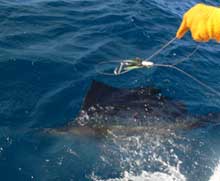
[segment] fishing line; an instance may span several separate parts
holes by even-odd
[[[115,68],[115,64],[117,64],[121,63],[119,64],[123,63],[118,60],[113,60],[111,61],[107,61],[109,62],[105,61],[101,62],[96,65],[98,66],[95,66],[96,72],[102,75],[112,76],[116,76],[114,72]],[[100,69],[100,65],[106,65],[106,67],[105,69],[101,70]],[[129,72],[131,70],[126,70],[128,71],[124,71],[119,74],[121,75]],[[114,63],[114,66],[111,70],[109,66],[111,63],[112,63]],[[106,69],[109,71],[110,72],[106,72]],[[126,61],[128,60],[124,60],[122,61]],[[140,68],[139,66],[138,68]]]
[[[172,65],[176,65],[188,60],[189,60],[189,58],[195,54],[199,48],[199,46],[197,46],[190,54],[179,61],[177,61],[177,62],[172,64]]]
[[[128,64],[126,63],[134,61],[132,60],[125,60],[118,62],[120,61],[114,60],[116,61],[105,61],[98,63],[96,67],[95,66],[96,72],[98,72],[100,74],[109,76],[113,76],[117,75],[115,74],[115,69],[114,67],[114,71],[109,72],[105,72],[105,70],[101,71],[101,70],[97,68],[101,66],[99,65],[105,65],[103,64],[109,65],[111,63],[120,63],[119,69],[121,66],[122,68],[123,63]],[[148,57],[146,60],[149,60],[153,58],[157,55],[172,43],[176,40],[176,37],[173,38],[164,45],[158,50]],[[120,71],[120,76],[121,75],[127,73],[132,70],[142,68],[144,68],[139,66],[136,67],[132,66],[134,67],[131,69],[126,70],[122,71]],[[117,76],[118,75],[119,75],[118,73]]]
[[[162,52],[160,51],[162,51],[172,43],[176,40],[176,37],[173,38],[169,41],[163,46],[158,50],[150,56],[147,58],[146,59],[146,60],[150,60],[160,53]]]
[[[201,86],[206,88],[207,89],[220,97],[220,93],[206,84],[201,81],[190,74],[179,68],[174,65],[158,64],[154,64],[154,66],[161,67],[165,67],[169,68],[174,69],[179,72],[190,78],[196,82]]]
[[[120,61],[122,60],[107,61],[109,62],[105,61],[99,63],[95,66],[96,72],[97,72],[102,75],[113,76],[117,75],[121,75],[129,72],[135,69],[138,69],[146,67],[147,66],[142,66],[140,62],[143,60],[138,60],[137,58],[134,60],[126,60]],[[176,37],[174,37],[164,45],[158,50],[151,55],[146,59],[145,60],[149,62],[148,60],[152,59],[153,58],[157,55],[172,43],[176,40]],[[194,50],[194,51],[190,53],[190,54],[179,61],[171,65],[176,65],[181,63],[187,60],[194,54],[195,54],[199,47],[198,45]],[[108,66],[112,63],[119,63],[119,66],[115,68],[115,66],[115,64],[113,68],[111,68]],[[105,67],[105,66],[102,65],[106,65],[106,68],[104,70],[100,70],[100,67]],[[110,72],[106,72],[106,69],[111,71]],[[122,72],[122,67],[124,67],[123,71]],[[137,66],[137,62],[139,62],[138,64]],[[109,70],[111,69],[113,69],[113,70]]]
[[[177,65],[184,62],[184,61],[189,60],[189,58],[195,54],[199,48],[199,46],[198,46],[189,54],[185,57],[178,61],[172,64],[158,64],[151,61],[150,60],[156,56],[167,47],[176,40],[176,37],[174,37],[158,50],[151,55],[146,59],[143,60],[138,58],[134,59],[132,59],[124,60],[120,62],[116,61],[104,62],[99,63],[98,65],[108,64],[109,66],[109,63],[119,63],[119,66],[118,66],[112,71],[108,73],[106,72],[96,71],[103,75],[117,76],[120,75],[124,74],[136,69],[145,68],[161,67],[170,68],[175,70],[190,78],[200,85],[201,86],[207,89],[211,92],[215,94],[220,97],[220,92],[219,92],[213,88],[212,88],[195,77],[181,69],[176,66]]]

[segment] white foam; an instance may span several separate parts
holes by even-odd
[[[171,138],[167,139],[163,139],[159,136],[154,136],[146,134],[139,136],[131,136],[119,139],[112,137],[113,140],[116,146],[117,145],[116,149],[110,151],[106,150],[102,158],[106,158],[104,160],[107,164],[113,164],[114,166],[116,160],[111,160],[115,155],[120,156],[117,158],[118,164],[124,171],[121,172],[120,177],[116,178],[108,178],[103,180],[101,177],[97,176],[95,172],[90,176],[93,181],[159,181],[163,180],[170,181],[185,181],[187,180],[184,175],[180,171],[180,167],[182,162],[174,152],[174,150],[165,147],[164,144],[171,144],[173,148],[175,146]],[[154,172],[150,170],[154,170],[154,164],[160,169]],[[106,151],[109,153],[106,155]],[[146,169],[149,169],[149,171],[145,170]],[[139,169],[141,168],[146,168],[144,169]]]
[[[125,171],[124,173],[124,177],[122,178],[109,179],[105,180],[99,179],[93,176],[92,179],[95,181],[159,181],[163,180],[170,181],[186,181],[186,179],[183,175],[179,173],[178,175],[176,174],[172,174],[170,175],[165,173],[159,172],[153,172],[155,173],[143,171],[142,172],[140,175],[136,176],[134,174],[130,173],[129,173]]]
[[[215,169],[213,175],[211,176],[209,181],[220,181],[220,160],[219,163]]]

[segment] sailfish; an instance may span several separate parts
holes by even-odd
[[[186,106],[182,103],[162,95],[160,90],[152,87],[136,88],[119,88],[113,87],[104,83],[93,80],[91,85],[83,101],[81,108],[77,117],[66,125],[62,127],[54,129],[47,129],[48,132],[58,134],[69,134],[81,136],[88,136],[103,137],[115,135],[120,136],[124,136],[148,133],[151,134],[166,135],[174,133],[177,131],[182,131],[200,127],[212,123],[212,122],[217,123],[220,119],[219,114],[194,115],[188,111]]]

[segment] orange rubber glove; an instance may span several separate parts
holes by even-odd
[[[219,42],[220,42],[220,8],[215,7],[206,5],[204,4],[197,4],[185,13],[181,24],[176,34],[176,38],[180,39],[181,38],[182,38],[187,31],[190,30],[193,38],[194,40],[202,42],[206,42],[210,40],[210,39],[214,39]]]

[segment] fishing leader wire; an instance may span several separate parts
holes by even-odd
[[[102,65],[112,63],[119,63],[119,66],[116,66],[113,71],[109,72],[102,72],[95,70],[99,73],[103,75],[116,76],[124,74],[136,69],[145,68],[161,67],[173,69],[190,78],[200,85],[201,86],[220,97],[220,92],[211,87],[185,71],[176,66],[185,61],[189,60],[189,58],[195,54],[199,48],[199,46],[196,47],[190,54],[178,61],[172,64],[161,64],[155,63],[151,61],[150,60],[159,54],[167,47],[171,44],[176,40],[176,37],[174,37],[159,49],[151,55],[146,59],[143,60],[139,58],[133,59],[129,59],[121,61],[120,63],[117,61],[102,62],[97,65]]]

